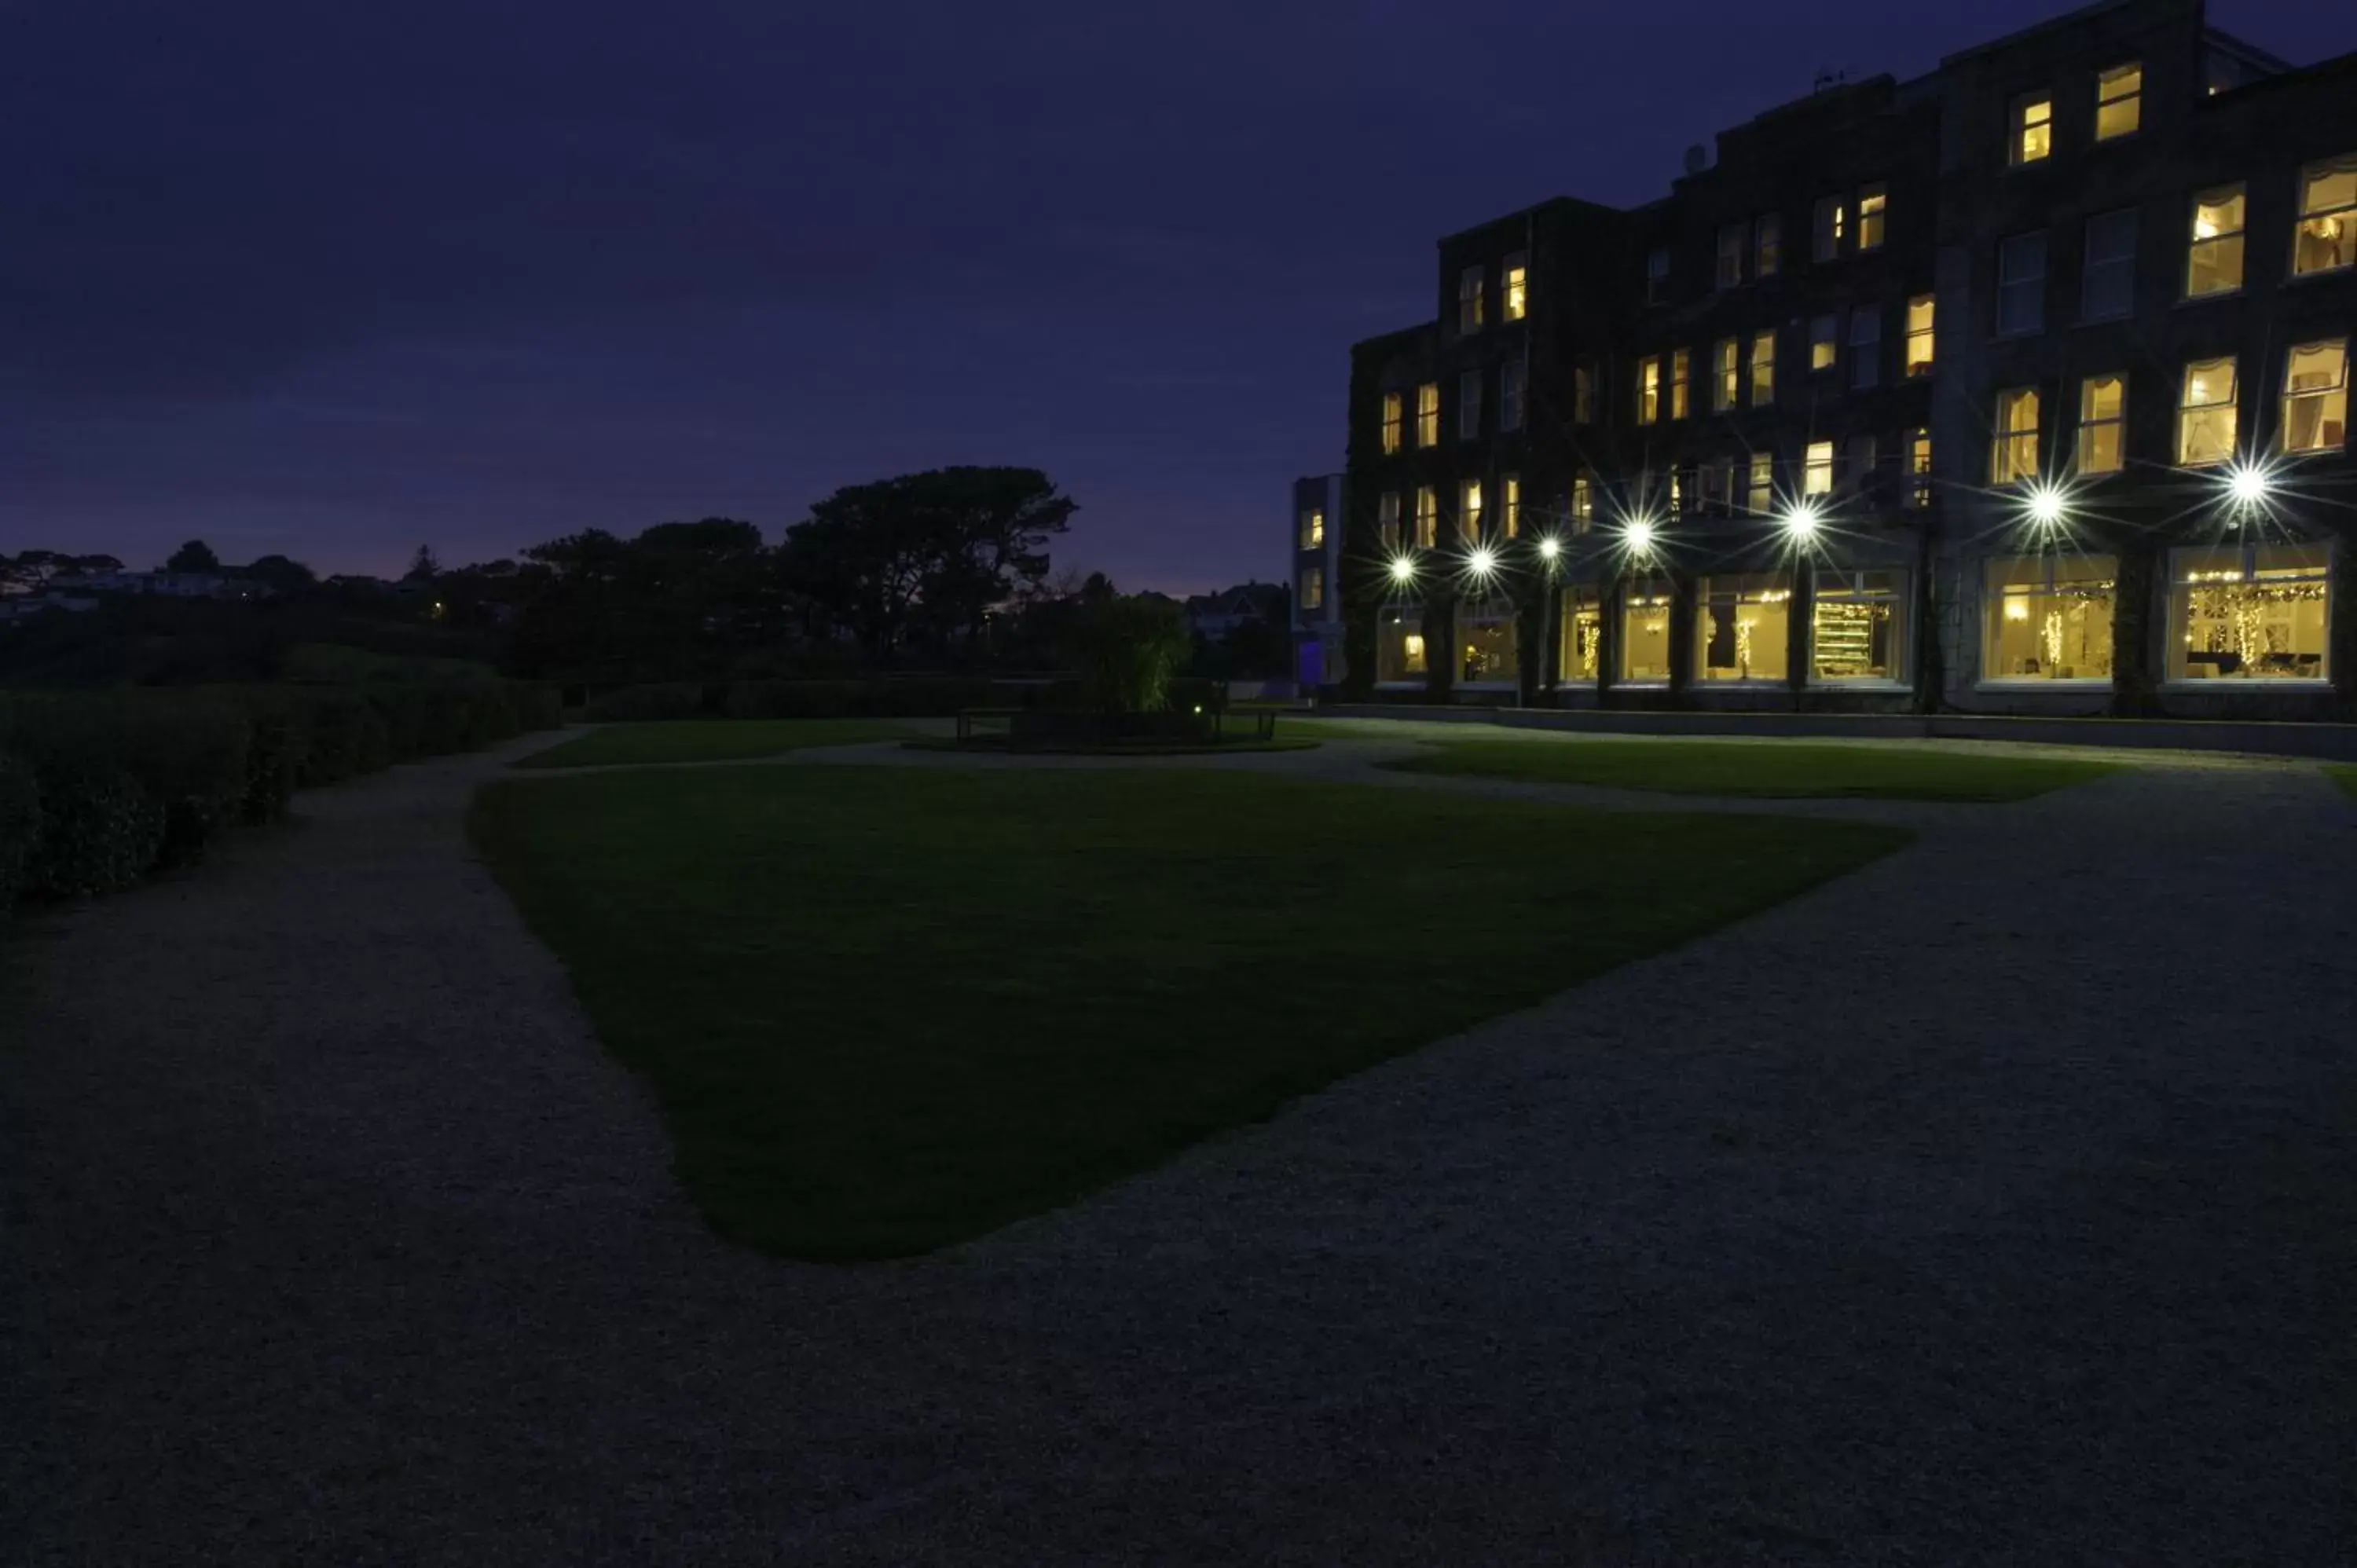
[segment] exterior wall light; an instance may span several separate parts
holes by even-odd
[[[1477,545],[1467,553],[1466,562],[1469,572],[1477,578],[1485,579],[1494,575],[1498,564],[1496,553],[1488,546]]]
[[[1542,559],[1550,562],[1557,560],[1561,553],[1562,548],[1560,539],[1551,536],[1540,539],[1537,547],[1538,553]]]
[[[1623,530],[1623,540],[1628,549],[1633,553],[1641,555],[1651,552],[1656,541],[1656,528],[1651,520],[1641,517],[1629,520]]]
[[[1822,526],[1823,519],[1819,510],[1813,502],[1802,501],[1794,504],[1783,513],[1780,521],[1784,531],[1796,542],[1805,542],[1814,538]]]
[[[1389,564],[1387,572],[1393,583],[1403,585],[1412,582],[1416,575],[1416,566],[1413,558],[1405,555],[1393,557]]]
[[[2068,517],[2069,508],[2067,497],[2060,488],[2047,484],[2037,484],[2029,489],[2023,502],[2026,514],[2030,521],[2042,529],[2051,530],[2062,524]]]
[[[2275,486],[2273,476],[2262,461],[2237,461],[2227,470],[2226,480],[2229,495],[2238,508],[2247,510],[2265,506],[2271,498]]]

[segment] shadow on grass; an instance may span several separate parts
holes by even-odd
[[[1431,740],[1434,750],[1381,765],[1401,771],[1678,794],[1769,799],[1844,798],[1995,802],[2023,800],[2117,771],[2115,763],[2076,759],[1972,755],[1943,750],[1854,746],[1824,746],[1785,741],[1731,743],[1689,740],[1631,740],[1581,737],[1563,740]]]

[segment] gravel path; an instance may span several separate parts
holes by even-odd
[[[0,1049],[0,1560],[13,1563],[2345,1563],[2357,1559],[2357,1079],[2349,1018],[2357,809],[2309,768],[2144,757],[2142,770],[2016,806],[1895,808],[1924,830],[1916,846],[1775,911],[1366,1074],[1085,1203],[925,1262],[843,1271],[765,1262],[711,1243],[670,1186],[660,1129],[459,836],[464,799],[498,757],[429,764],[306,799],[294,830],[248,837],[205,872],[12,935],[5,1011],[28,1026]],[[1323,777],[1361,776],[1371,744],[1232,760]]]

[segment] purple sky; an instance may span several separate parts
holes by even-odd
[[[425,542],[451,562],[498,555],[564,532],[726,513],[779,532],[834,486],[947,463],[1039,465],[1082,503],[1059,564],[1108,569],[1124,586],[1193,590],[1283,572],[1286,481],[1340,466],[1348,344],[1428,314],[1436,237],[1556,193],[1634,203],[1663,192],[1685,145],[1807,89],[1820,67],[1916,74],[1947,53],[2059,12],[2055,0],[1932,6],[1876,0],[1674,5],[1189,0],[1189,5],[867,0],[822,12],[800,0],[404,0],[381,6],[286,0],[0,0],[0,547],[106,550],[147,565],[193,534],[233,560],[283,551],[327,570],[392,570]],[[2212,21],[2301,62],[2357,44],[2357,28],[2317,0],[2215,0]]]

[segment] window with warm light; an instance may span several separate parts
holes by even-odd
[[[1459,379],[1459,439],[1468,441],[1478,440],[1481,434],[1483,372],[1476,370],[1461,372]]]
[[[1590,531],[1595,514],[1595,483],[1591,477],[1582,474],[1572,479],[1569,509],[1575,534],[1583,534]]]
[[[1420,447],[1431,447],[1439,444],[1440,402],[1437,382],[1426,382],[1417,388],[1417,441]]]
[[[1506,432],[1520,431],[1523,426],[1526,418],[1528,366],[1526,360],[1519,358],[1506,361],[1501,368],[1500,430]]]
[[[2073,553],[2001,558],[1988,562],[1985,577],[1983,681],[2107,682],[2112,678],[2117,558]]]
[[[1896,682],[1903,679],[1906,655],[1905,628],[1907,622],[1906,574],[1889,570],[1858,570],[1822,567],[1815,576],[1811,629],[1811,681],[1831,683]]]
[[[1934,324],[1935,300],[1933,295],[1926,295],[1910,298],[1907,307],[1905,374],[1910,379],[1932,374],[1934,363]]]
[[[1299,516],[1299,549],[1306,551],[1321,548],[1324,542],[1325,532],[1325,513],[1321,509],[1303,510]]]
[[[1662,360],[1657,355],[1640,360],[1638,370],[1637,396],[1637,423],[1641,425],[1650,425],[1659,422],[1662,404]]]
[[[1747,494],[1747,509],[1755,515],[1767,515],[1772,510],[1774,500],[1773,488],[1774,460],[1770,454],[1755,452],[1749,459]]]
[[[1813,259],[1820,263],[1837,259],[1846,234],[1847,208],[1846,199],[1839,197],[1827,197],[1818,199],[1814,209],[1813,232]]]
[[[1504,538],[1512,539],[1519,537],[1521,530],[1521,490],[1519,476],[1509,474],[1500,478],[1502,511],[1502,531]]]
[[[1878,387],[1879,381],[1882,316],[1878,306],[1860,306],[1852,311],[1850,341],[1851,385],[1854,390],[1867,390]]]
[[[1908,434],[1906,440],[1906,458],[1908,480],[1907,505],[1918,510],[1929,509],[1933,498],[1932,448],[1930,430],[1919,427]]]
[[[1311,566],[1303,570],[1300,575],[1300,603],[1303,610],[1318,610],[1323,608],[1324,596],[1324,573],[1322,567]]]
[[[1722,290],[1738,286],[1743,281],[1746,228],[1742,223],[1721,226],[1717,237],[1715,286]]]
[[[2240,290],[2244,276],[2244,187],[2236,185],[2202,192],[2195,198],[2189,246],[2185,292],[2188,298],[2197,298]]]
[[[1790,575],[1782,572],[1738,575],[1714,575],[1698,580],[1694,623],[1695,679],[1707,682],[1758,681],[1782,682],[1787,679],[1792,589]]]
[[[2002,485],[2037,479],[2040,475],[2039,454],[2040,397],[2034,387],[2007,390],[1997,393],[1990,468],[1990,484]]]
[[[1750,361],[1749,402],[1752,407],[1768,406],[1773,403],[1775,395],[1776,333],[1771,329],[1756,333],[1752,339]]]
[[[1394,490],[1381,493],[1378,499],[1378,532],[1380,548],[1386,557],[1396,555],[1402,548],[1401,529],[1402,508],[1400,494]]]
[[[1382,450],[1386,456],[1397,453],[1403,445],[1404,432],[1404,400],[1398,392],[1388,392],[1383,395],[1381,423]]]
[[[2043,330],[2048,237],[2041,232],[2015,235],[2004,240],[1999,246],[1997,275],[1996,329],[1999,336],[2027,335]]]
[[[1507,257],[1502,273],[1502,316],[1506,321],[1517,321],[1526,318],[1528,300],[1527,258],[1518,253]]]
[[[1422,614],[1417,609],[1393,607],[1381,611],[1378,621],[1377,655],[1377,681],[1394,683],[1423,680],[1427,671]]]
[[[1680,349],[1671,353],[1670,418],[1674,420],[1684,419],[1689,412],[1689,382],[1690,357],[1687,349]]]
[[[2233,544],[2171,552],[2168,680],[2325,680],[2330,674],[2328,657],[2330,545],[2319,543]]]
[[[2300,217],[2296,232],[2293,274],[2299,276],[2357,265],[2357,153],[2305,168],[2302,172]]]
[[[2237,368],[2234,357],[2188,363],[2183,375],[2178,420],[2177,461],[2181,466],[2192,467],[2227,463],[2236,456],[2237,425]]]
[[[2142,80],[2141,64],[2133,62],[2100,71],[2097,82],[2097,103],[2094,134],[2098,143],[2132,134],[2139,128]]]
[[[1646,270],[1646,299],[1648,304],[1662,304],[1669,297],[1671,273],[1671,253],[1666,248],[1657,248],[1648,252]]]
[[[1559,675],[1563,682],[1594,682],[1598,677],[1600,665],[1602,611],[1598,590],[1593,585],[1570,585],[1564,589]]]
[[[1810,367],[1813,372],[1834,369],[1837,365],[1840,317],[1829,314],[1817,316],[1812,318],[1810,329]]]
[[[1433,486],[1418,487],[1415,495],[1415,509],[1414,517],[1415,545],[1426,549],[1436,547],[1437,537],[1437,490]]]
[[[1479,330],[1484,323],[1485,280],[1483,268],[1474,265],[1461,271],[1458,295],[1458,329],[1460,333],[1471,333]]]
[[[1466,480],[1461,483],[1458,521],[1458,531],[1460,540],[1470,542],[1480,541],[1482,532],[1483,494],[1480,480]]]
[[[1774,276],[1778,274],[1781,263],[1781,215],[1772,213],[1760,216],[1754,223],[1754,275],[1762,279]]]
[[[2116,473],[2124,467],[2125,433],[2125,375],[2111,374],[2084,378],[2081,383],[2076,465],[2080,473],[2090,475]]]
[[[2341,451],[2347,443],[2348,375],[2349,341],[2345,338],[2295,346],[2287,352],[2282,406],[2282,446],[2287,453],[2309,454]]]
[[[1670,675],[1672,645],[1671,629],[1674,594],[1672,583],[1663,578],[1635,578],[1623,585],[1616,682],[1628,684],[1655,684],[1667,682]]]
[[[1813,497],[1830,494],[1835,485],[1835,444],[1830,440],[1810,442],[1805,448],[1803,490],[1803,497]]]
[[[1583,424],[1592,423],[1594,418],[1594,392],[1596,373],[1592,363],[1584,360],[1576,363],[1573,370],[1573,418],[1575,423]]]
[[[2034,95],[2016,100],[2010,113],[2009,161],[2017,166],[2042,161],[2050,155],[2052,107],[2050,99],[2042,95]]]
[[[1881,184],[1865,187],[1859,193],[1857,247],[1861,252],[1878,250],[1884,244],[1887,228],[1887,190]]]
[[[1713,412],[1726,412],[1737,406],[1741,389],[1740,343],[1736,338],[1726,338],[1715,343],[1713,350]]]
[[[2089,218],[2085,233],[2085,253],[2082,282],[2081,320],[2093,321],[2125,317],[2132,312],[2134,300],[2134,266],[2138,230],[2136,211],[2133,208]]]
[[[1458,681],[1468,685],[1506,685],[1517,682],[1518,629],[1516,609],[1511,598],[1461,601],[1456,613],[1456,633],[1459,650]]]

